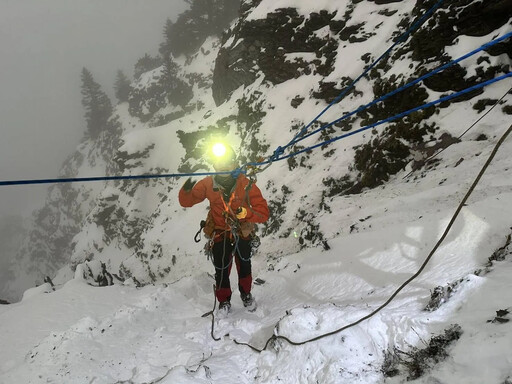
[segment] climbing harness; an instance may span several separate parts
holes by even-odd
[[[254,234],[251,239],[250,242],[252,252],[253,252],[260,247],[261,243],[260,237],[255,234]]]

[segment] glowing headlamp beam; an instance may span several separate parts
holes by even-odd
[[[213,145],[212,150],[213,154],[218,158],[220,158],[224,156],[225,155],[227,150],[225,145],[221,143],[217,143]]]

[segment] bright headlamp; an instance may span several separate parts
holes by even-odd
[[[226,146],[222,143],[215,143],[212,147],[212,152],[214,156],[217,160],[222,160],[224,156],[225,156],[227,151]]]
[[[213,141],[207,146],[208,160],[214,167],[216,169],[220,169],[224,170],[228,168],[232,168],[233,165],[236,161],[236,155],[234,151],[230,145],[220,140]]]

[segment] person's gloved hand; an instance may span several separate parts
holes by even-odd
[[[243,207],[241,207],[237,209],[236,213],[236,217],[238,220],[246,218],[247,214],[247,209]]]
[[[187,192],[191,191],[193,187],[196,183],[194,180],[193,182],[191,177],[189,177],[184,184],[182,188]]]

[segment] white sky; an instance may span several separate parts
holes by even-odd
[[[80,74],[82,67],[87,67],[115,103],[112,87],[118,69],[122,69],[128,76],[132,77],[135,61],[146,53],[156,54],[162,39],[163,28],[167,18],[173,19],[187,7],[181,0],[0,0],[0,180],[44,178],[56,177],[61,164],[77,145],[85,130],[84,112],[81,105]],[[24,186],[20,187],[0,187],[0,215],[28,213],[33,209],[40,207],[45,197],[47,186]]]

